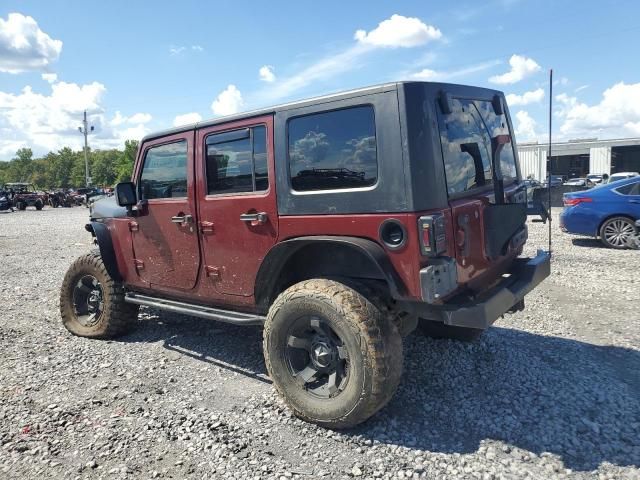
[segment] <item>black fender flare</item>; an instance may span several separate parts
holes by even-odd
[[[108,273],[114,281],[122,282],[123,279],[119,271],[111,236],[106,225],[99,222],[93,221],[89,224],[87,224],[85,228],[93,234],[99,249],[102,260]]]
[[[377,272],[380,278],[387,282],[392,299],[406,299],[406,287],[393,266],[385,250],[376,242],[364,238],[347,236],[304,236],[283,241],[275,245],[268,253],[262,262],[256,277],[254,292],[256,304],[264,309],[268,308],[269,304],[275,297],[274,293],[278,285],[276,280],[291,257],[304,248],[310,245],[318,245],[323,244],[350,249],[364,256]],[[354,271],[356,277],[358,272]]]

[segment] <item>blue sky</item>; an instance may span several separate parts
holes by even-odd
[[[0,159],[9,159],[19,146],[29,146],[40,153],[66,145],[78,148],[82,137],[76,133],[81,111],[86,107],[97,130],[92,142],[97,147],[119,146],[125,140],[190,119],[205,118],[334,91],[402,79],[439,80],[498,88],[508,93],[518,141],[546,138],[547,70],[553,66],[556,79],[554,121],[556,138],[640,136],[640,63],[638,59],[640,2],[629,0],[601,2],[503,0],[467,2],[423,1],[381,2],[277,2],[123,2],[22,1],[4,0],[0,6]]]

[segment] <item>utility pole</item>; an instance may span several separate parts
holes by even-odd
[[[94,126],[90,126],[90,130],[88,129],[87,114],[85,109],[83,119],[83,126],[77,128],[84,136],[84,146],[85,168],[85,186],[89,188],[90,182],[89,170],[88,159],[88,133],[94,131]]]

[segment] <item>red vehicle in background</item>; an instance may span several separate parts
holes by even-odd
[[[7,183],[4,187],[4,191],[8,192],[8,195],[14,207],[18,210],[26,210],[27,207],[34,207],[38,210],[41,210],[48,201],[46,194],[42,192],[37,191],[34,185],[30,183],[25,183],[20,182],[16,183]]]
[[[124,332],[136,321],[139,304],[236,324],[264,324],[264,352],[267,368],[277,390],[300,418],[330,427],[349,427],[367,419],[391,400],[402,374],[402,339],[420,324],[429,332],[454,338],[475,338],[503,314],[524,309],[524,296],[550,274],[550,256],[545,251],[532,258],[520,258],[526,239],[527,194],[518,166],[510,119],[502,92],[449,84],[411,82],[382,85],[217,119],[153,134],[142,139],[132,179],[116,186],[115,198],[95,202],[87,229],[94,235],[100,251],[83,256],[72,264],[61,287],[61,317],[68,331],[85,337],[110,338]]]

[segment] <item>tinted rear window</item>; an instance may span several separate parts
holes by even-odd
[[[377,154],[374,111],[372,106],[360,106],[346,109],[319,113],[291,119],[288,124],[288,148],[292,189],[299,191],[326,190],[369,187],[377,182]]]
[[[439,123],[441,143],[445,167],[446,177],[449,194],[457,194],[492,183],[490,140],[479,113],[472,102],[455,99],[452,102],[452,112],[448,114],[439,113]]]
[[[441,143],[448,189],[450,195],[460,194],[476,188],[492,184],[493,174],[491,162],[491,140],[495,135],[510,134],[508,124],[504,115],[495,115],[491,102],[477,100],[451,99],[452,110],[451,114],[444,114],[438,107],[438,117]],[[503,148],[500,159],[502,173],[505,184],[517,179],[517,171],[514,151],[512,142]]]

